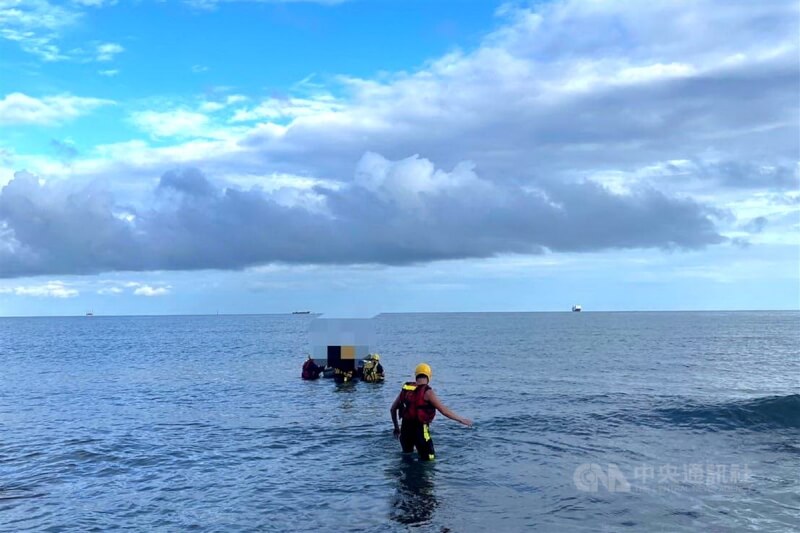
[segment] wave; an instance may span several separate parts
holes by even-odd
[[[43,493],[37,492],[31,488],[17,487],[0,487],[0,501],[24,499],[40,497],[46,495]]]
[[[714,404],[692,403],[682,406],[655,409],[657,416],[674,424],[687,427],[706,427],[710,426],[721,429],[736,429],[757,430],[790,428],[795,429],[800,429],[800,393],[786,396],[776,396]]]
[[[554,409],[548,414],[525,413],[514,416],[498,416],[479,423],[480,427],[505,435],[534,432],[539,433],[555,432],[576,435],[594,435],[613,434],[626,425],[643,425],[655,427],[680,427],[700,429],[749,430],[755,431],[789,429],[800,429],[800,394],[713,403],[697,401],[678,397],[657,401],[656,405],[636,401],[624,408],[607,409],[602,400],[589,410],[564,412]]]

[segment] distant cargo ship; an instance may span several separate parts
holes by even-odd
[[[309,311],[295,311],[291,313],[297,315],[303,315],[312,313]]]
[[[581,312],[582,310],[582,309],[581,305],[573,305],[572,308],[572,312]]]

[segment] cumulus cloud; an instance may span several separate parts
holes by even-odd
[[[134,289],[133,294],[139,296],[144,296],[149,297],[166,295],[170,292],[171,288],[170,286],[154,287],[147,285],[143,285]]]
[[[497,179],[538,181],[541,177],[583,178],[587,173],[613,170],[628,172],[670,160],[694,160],[701,166],[717,166],[718,173],[695,172],[690,179],[735,187],[771,185],[773,178],[785,188],[792,183],[780,169],[776,177],[740,170],[749,166],[793,167],[797,159],[798,83],[797,5],[793,2],[745,3],[638,1],[596,2],[565,1],[540,4],[532,9],[508,9],[502,15],[506,23],[472,52],[453,52],[414,72],[389,74],[378,80],[341,78],[347,98],[330,107],[328,98],[291,106],[292,100],[269,100],[241,111],[232,118],[260,117],[263,121],[241,143],[270,161],[278,160],[301,170],[345,173],[347,164],[369,149],[396,159],[417,152],[448,168],[468,158]],[[673,184],[663,177],[649,176],[650,185],[673,191]],[[285,112],[296,118],[283,127],[275,127]]]
[[[128,293],[137,296],[144,296],[146,297],[168,295],[172,289],[171,285],[161,283],[157,284],[152,284],[135,281],[124,281],[104,280],[99,283],[102,285],[96,292],[101,295],[119,295]]]
[[[58,272],[76,274],[110,271],[236,269],[273,262],[331,264],[376,263],[398,265],[445,259],[487,257],[503,253],[538,253],[544,250],[587,251],[614,248],[697,248],[725,241],[715,230],[712,210],[691,200],[674,198],[646,188],[621,196],[591,182],[571,183],[550,182],[534,189],[482,180],[470,163],[463,162],[450,171],[437,170],[429,161],[415,156],[394,162],[371,152],[359,161],[356,178],[349,186],[331,189],[319,185],[308,192],[323,199],[324,211],[280,204],[273,195],[262,190],[216,185],[198,170],[165,173],[153,191],[151,200],[137,207],[123,204],[96,182],[73,190],[68,183],[40,183],[36,176],[20,173],[0,192],[0,276],[7,277]],[[154,295],[163,291],[135,286],[141,294]]]
[[[47,297],[58,298],[71,298],[79,295],[79,291],[66,285],[66,284],[60,281],[50,281],[43,284],[5,287],[0,286],[0,293],[13,294],[19,296]]]
[[[38,98],[33,97],[17,92],[6,95],[0,102],[0,125],[23,125],[27,124],[48,125],[58,124],[81,116],[99,107],[113,103],[109,100],[68,95],[61,95]]]

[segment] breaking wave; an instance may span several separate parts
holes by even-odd
[[[759,430],[788,428],[800,429],[800,393],[786,396],[777,396],[712,404],[694,403],[679,407],[661,408],[655,410],[658,416],[680,426],[702,427],[711,426],[722,429],[736,429]]]

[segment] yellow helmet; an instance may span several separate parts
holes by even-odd
[[[430,366],[426,363],[421,363],[416,366],[414,373],[415,377],[419,375],[425,375],[429,381],[432,379],[432,371]]]
[[[380,359],[380,355],[376,353],[374,354],[372,354],[372,359],[376,361],[379,361]]]

